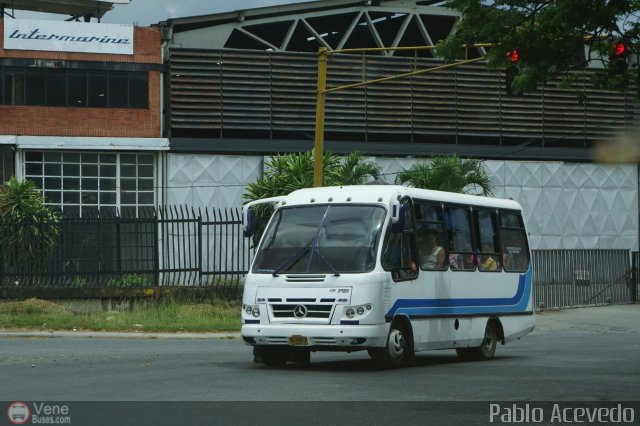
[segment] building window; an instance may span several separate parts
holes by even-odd
[[[140,71],[111,71],[14,67],[0,67],[0,104],[13,105],[114,108],[133,108],[146,109],[149,105],[148,73]]]
[[[35,182],[43,192],[45,204],[58,207],[64,212],[79,215],[94,214],[107,211],[113,211],[117,207],[130,213],[137,214],[146,207],[152,207],[156,204],[155,195],[155,155],[144,153],[122,153],[27,151],[25,155],[24,168],[25,177]]]
[[[0,86],[1,90],[0,97],[1,104],[14,105],[24,105],[25,101],[24,94],[25,77],[23,69],[11,67],[0,67]]]

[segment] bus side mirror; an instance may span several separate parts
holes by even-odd
[[[245,210],[243,220],[243,233],[244,237],[250,237],[254,234],[255,230],[255,213],[253,208],[250,207]]]
[[[391,209],[391,215],[392,233],[400,233],[404,228],[405,210],[405,206],[397,202],[392,204]]]

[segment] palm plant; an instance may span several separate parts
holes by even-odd
[[[418,162],[408,169],[402,169],[396,176],[396,183],[406,184],[419,188],[461,193],[480,193],[485,196],[492,196],[494,187],[491,179],[480,160],[461,158],[454,154],[452,155],[435,157],[429,162]]]
[[[246,201],[251,201],[275,196],[286,195],[295,190],[313,186],[314,160],[313,151],[278,155],[270,158],[263,176],[253,183],[249,184],[243,197]],[[369,178],[376,180],[380,178],[380,169],[372,162],[364,160],[361,154],[357,152],[353,152],[347,155],[343,161],[336,155],[330,152],[325,152],[323,159],[323,184],[328,186],[361,184],[366,183]]]
[[[20,181],[13,177],[0,188],[0,247],[4,255],[5,265],[18,274],[41,269],[45,262],[51,255],[57,243],[59,232],[59,216],[48,208],[43,205],[42,196],[32,181]]]
[[[265,198],[286,195],[298,189],[312,187],[314,180],[314,151],[305,152],[277,155],[270,158],[263,176],[256,181],[248,185],[243,197],[247,202]],[[350,153],[342,161],[337,155],[327,151],[323,157],[323,184],[328,186],[351,185],[366,183],[369,179],[378,180],[381,174],[380,169],[373,162],[364,160],[361,153],[355,152]],[[255,210],[256,229],[253,241],[257,243],[273,210],[269,205],[259,205]]]
[[[364,160],[361,153],[357,152],[351,152],[341,161],[336,161],[325,167],[325,181],[327,186],[356,185],[366,183],[369,179],[378,180],[381,174],[380,168],[373,162]]]

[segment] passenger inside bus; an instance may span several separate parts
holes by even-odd
[[[460,254],[456,253],[455,243],[452,237],[449,241],[449,264],[452,269],[464,269],[463,260]]]
[[[432,270],[437,269],[443,269],[445,265],[445,251],[443,247],[438,244],[436,234],[432,231],[428,231],[425,238],[424,238],[420,248],[420,255],[422,263],[421,265],[423,269],[428,269]]]

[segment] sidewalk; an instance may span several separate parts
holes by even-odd
[[[0,338],[22,337],[41,338],[54,338],[67,337],[90,338],[132,338],[141,339],[145,338],[150,339],[235,339],[240,338],[240,333],[229,332],[195,333],[181,333],[183,332],[169,333],[125,332],[78,331],[47,331],[15,330],[0,330]]]
[[[558,331],[573,331],[595,333],[620,332],[625,332],[640,333],[640,304],[628,304],[626,305],[614,305],[556,310],[551,309],[536,313],[536,327],[534,331],[537,334]]]

